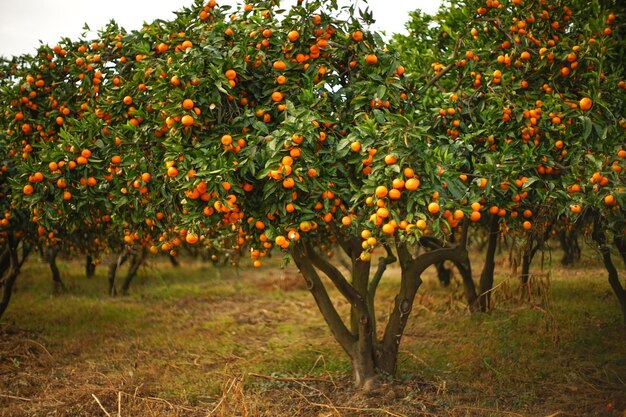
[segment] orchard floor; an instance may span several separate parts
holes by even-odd
[[[105,269],[101,266],[92,280],[84,277],[79,263],[63,262],[60,267],[69,291],[62,295],[52,295],[49,271],[37,258],[32,258],[19,278],[11,305],[0,323],[0,416],[225,416],[564,416],[626,416],[626,335],[619,309],[593,253],[586,253],[576,268],[561,269],[556,257],[535,260],[532,302],[520,300],[519,286],[508,265],[501,265],[494,294],[495,308],[490,314],[469,314],[457,278],[449,288],[443,288],[429,269],[402,342],[398,378],[384,381],[380,388],[366,394],[351,390],[350,365],[327,329],[295,268],[279,269],[277,259],[259,270],[220,268],[183,258],[181,268],[173,268],[167,261],[156,261],[141,271],[128,296],[106,297]],[[379,291],[381,321],[391,302],[399,270],[391,268]],[[339,309],[345,312],[349,306],[339,303]]]

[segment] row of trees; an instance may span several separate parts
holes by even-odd
[[[235,10],[211,1],[182,10],[173,21],[156,21],[130,33],[111,22],[92,39],[64,39],[55,46],[42,45],[34,56],[26,55],[2,62],[0,84],[3,116],[0,137],[1,248],[0,275],[3,282],[3,312],[22,264],[33,247],[62,247],[97,258],[107,253],[124,254],[127,250],[175,253],[183,245],[199,245],[212,250],[249,252],[255,267],[273,250],[289,256],[300,269],[333,335],[352,360],[357,388],[371,386],[380,373],[394,374],[400,341],[425,268],[451,260],[462,274],[470,309],[487,311],[495,267],[494,257],[499,235],[511,236],[522,250],[522,279],[527,282],[531,259],[553,233],[574,228],[586,232],[597,244],[626,318],[626,293],[610,255],[613,241],[624,256],[626,194],[624,12],[615,4],[584,3],[574,0],[453,1],[432,17],[414,12],[407,35],[396,35],[388,45],[368,28],[373,16],[353,5],[341,10],[335,2],[309,1],[283,11],[277,1],[252,1]],[[398,292],[386,323],[378,323],[374,299],[387,265],[397,261],[402,274]],[[487,234],[488,243],[478,289],[473,279],[467,243],[474,234]],[[350,317],[340,316],[321,276],[325,276],[351,305]],[[350,262],[347,271],[330,262],[329,247],[345,252]],[[384,254],[373,271],[372,257],[375,249]]]

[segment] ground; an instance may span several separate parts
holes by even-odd
[[[0,416],[343,416],[626,416],[626,335],[619,309],[594,253],[589,251],[575,268],[565,269],[548,254],[533,264],[533,301],[521,300],[518,284],[503,252],[499,258],[494,310],[487,314],[470,314],[466,308],[458,279],[448,288],[443,288],[430,269],[420,290],[402,345],[397,378],[384,380],[380,388],[366,394],[352,390],[349,363],[322,320],[297,271],[291,266],[281,270],[277,259],[259,270],[219,267],[182,257],[180,269],[157,259],[142,270],[127,297],[106,297],[105,269],[101,266],[92,280],[84,277],[78,261],[62,261],[61,268],[69,293],[52,296],[52,284],[45,264],[33,257],[18,282],[13,301],[0,324]],[[383,320],[392,300],[399,270],[391,268],[379,291],[379,320]],[[333,294],[341,312],[348,310]]]

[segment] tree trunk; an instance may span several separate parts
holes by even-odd
[[[179,261],[177,260],[175,256],[173,256],[170,254],[168,254],[169,259],[171,264],[173,267],[178,268],[180,265]]]
[[[599,220],[596,220],[592,236],[598,245],[603,258],[603,262],[608,273],[608,281],[620,305],[625,325],[626,323],[626,288],[623,287],[620,281],[618,272],[612,260],[611,251],[610,246],[606,244],[606,239]]]
[[[85,266],[85,274],[87,278],[92,278],[95,274],[96,269],[96,265],[93,263],[93,259],[91,255],[87,255],[86,257]]]
[[[446,268],[444,262],[440,262],[435,264],[435,266],[437,270],[437,274],[439,281],[444,287],[448,287],[450,285],[452,272],[451,273],[451,269]]]
[[[109,265],[108,274],[108,281],[109,287],[108,292],[110,296],[117,296],[117,291],[115,283],[118,269],[125,263],[129,256],[128,250],[124,250],[118,257],[116,260]]]
[[[489,233],[484,265],[480,277],[479,292],[480,290],[479,302],[480,310],[486,312],[490,310],[491,306],[491,291],[493,287],[495,266],[495,255],[497,246],[499,231],[499,224],[498,217],[494,215],[491,218],[489,226]]]
[[[53,286],[53,290],[54,294],[58,294],[63,293],[68,291],[62,280],[61,275],[56,262],[57,257],[59,250],[59,246],[55,246],[47,250],[46,257],[52,274]]]
[[[566,266],[570,266],[574,264],[580,260],[581,255],[581,251],[580,247],[578,243],[578,236],[576,230],[561,230],[558,234],[561,245],[564,253],[561,261],[562,265]]]
[[[531,301],[532,297],[530,283],[530,267],[532,260],[532,255],[530,251],[525,250],[522,255],[521,276],[520,275],[522,287],[521,289],[522,291],[522,298],[525,291],[529,301]]]
[[[376,355],[376,365],[379,370],[390,375],[394,375],[396,370],[399,347],[417,292],[422,283],[421,275],[427,268],[436,263],[448,259],[456,263],[460,261],[458,247],[450,248],[442,248],[422,253],[415,258],[404,243],[398,243],[397,252],[401,268],[401,276],[400,289],[395,298],[394,306],[390,315],[380,346]]]
[[[122,285],[121,292],[122,295],[127,295],[129,290],[130,284],[137,274],[138,270],[145,261],[147,254],[147,250],[144,246],[139,254],[133,255],[130,266],[124,281]]]
[[[19,240],[17,240],[11,235],[7,235],[7,243],[0,257],[0,284],[2,288],[2,296],[0,299],[0,319],[8,307],[12,294],[14,284],[21,270],[22,265],[26,260],[31,250],[31,247],[22,242],[22,258],[19,260]]]

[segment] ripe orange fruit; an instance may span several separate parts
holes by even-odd
[[[368,54],[365,59],[365,62],[370,65],[374,65],[378,63],[378,59],[376,55],[372,54]]]
[[[363,37],[363,33],[361,31],[357,30],[358,31],[353,32],[351,36],[354,41],[357,42],[358,42],[362,41]]]
[[[478,211],[473,211],[470,215],[470,219],[472,222],[476,222],[480,220],[481,216],[481,213]]]
[[[295,186],[295,182],[293,178],[291,177],[287,177],[289,178],[284,179],[282,183],[284,188],[285,188],[289,189],[294,187]]]
[[[581,110],[586,111],[590,109],[592,105],[592,100],[587,97],[585,97],[581,99],[579,103],[579,106]]]
[[[524,221],[522,225],[524,230],[530,230],[532,227],[532,223],[529,221]]]
[[[182,107],[187,110],[189,110],[193,109],[194,105],[194,104],[193,100],[189,99],[185,99],[182,104]]]
[[[582,212],[582,207],[578,204],[574,204],[570,206],[570,209],[571,213],[576,214],[578,214]]]
[[[352,220],[350,216],[343,216],[341,220],[342,224],[345,226],[349,226],[352,222]]]
[[[283,100],[284,96],[284,94],[280,92],[276,91],[272,93],[271,97],[272,101],[277,102],[279,102]]]
[[[179,172],[177,168],[173,166],[170,166],[167,170],[167,175],[171,178],[173,178],[177,176]]]
[[[401,191],[395,188],[389,190],[388,195],[391,200],[397,200],[401,198]]]
[[[232,136],[227,134],[226,134],[221,137],[221,143],[226,146],[232,144],[233,140]]]
[[[288,40],[292,42],[296,42],[299,38],[299,34],[298,31],[293,30],[293,31],[288,32],[287,36]]]
[[[395,232],[395,228],[392,224],[388,223],[387,223],[383,225],[382,228],[383,233],[391,235],[392,234]]]
[[[355,152],[359,152],[361,149],[361,143],[358,141],[354,141],[356,142],[352,142],[350,146],[352,151]]]
[[[185,239],[188,244],[194,244],[198,242],[199,238],[197,234],[192,232],[189,232],[185,237]]]
[[[285,70],[286,68],[286,64],[284,61],[280,60],[273,62],[273,68],[279,71]]]
[[[418,219],[416,223],[416,227],[420,230],[424,230],[427,228],[427,224],[425,220],[421,219]]]
[[[28,184],[23,187],[23,192],[25,195],[29,195],[33,194],[34,190],[34,188],[32,185]]]
[[[190,126],[194,124],[194,120],[192,116],[188,115],[186,115],[181,118],[181,121],[184,126]]]
[[[378,186],[375,190],[375,195],[380,198],[387,196],[388,192],[388,191],[387,187],[380,185],[382,186]]]
[[[392,165],[396,163],[397,162],[397,158],[396,156],[392,154],[389,154],[385,156],[384,160],[386,165]]]
[[[133,98],[130,96],[125,96],[123,99],[123,103],[126,105],[131,105],[133,102]]]
[[[435,214],[439,212],[440,210],[440,205],[436,202],[430,202],[428,206],[428,210],[431,214]]]
[[[88,158],[92,156],[92,152],[88,149],[83,149],[81,152],[81,156],[85,158]]]
[[[64,191],[63,196],[63,200],[67,201],[71,199],[72,198],[72,194],[68,191]]]
[[[453,213],[453,217],[455,220],[459,220],[464,218],[465,214],[462,210],[458,209]]]
[[[409,178],[405,183],[405,188],[410,191],[414,191],[418,189],[420,185],[420,183],[419,179],[415,178]]]
[[[530,53],[527,51],[523,51],[520,56],[521,59],[524,60],[529,60],[530,58]]]
[[[225,72],[225,75],[228,80],[234,80],[237,76],[236,70],[230,69]]]
[[[117,165],[121,163],[122,161],[122,160],[121,156],[117,155],[116,155],[111,158],[111,163]]]
[[[609,194],[604,197],[604,202],[607,206],[611,206],[615,204],[616,203],[616,199],[615,198],[612,194]]]

